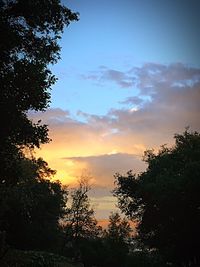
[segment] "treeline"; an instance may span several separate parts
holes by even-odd
[[[125,175],[115,174],[115,188],[112,193],[118,198],[118,206],[127,217],[122,218],[118,213],[111,213],[107,229],[102,229],[98,224],[88,194],[90,187],[87,177],[80,179],[78,186],[70,190],[62,185],[57,181],[50,181],[50,178],[54,173],[42,159],[32,160],[24,158],[20,167],[23,174],[17,184],[8,186],[2,183],[1,190],[1,266],[13,266],[17,258],[17,266],[56,266],[60,262],[75,264],[80,263],[86,266],[110,267],[115,266],[122,267],[171,266],[176,267],[183,266],[199,266],[200,260],[199,246],[200,198],[199,192],[200,188],[200,133],[186,131],[182,134],[175,135],[175,144],[171,149],[164,146],[156,153],[152,150],[144,152],[144,160],[148,163],[147,170],[137,175],[130,171]],[[131,230],[129,220],[133,220],[136,225],[136,234]]]
[[[32,174],[32,180],[30,176],[32,165],[28,164],[24,170],[29,171],[29,179],[9,188],[5,194],[2,203],[7,209],[4,210],[4,216],[1,217],[1,266],[34,266],[59,266],[58,263],[63,263],[66,267],[68,263],[75,264],[79,263],[89,267],[96,266],[102,267],[127,266],[160,266],[161,260],[156,253],[141,249],[137,239],[133,234],[128,219],[122,217],[117,213],[111,213],[108,225],[106,229],[102,229],[95,217],[95,212],[91,206],[88,194],[89,190],[91,189],[87,178],[81,178],[77,187],[70,190],[66,187],[64,187],[58,182],[52,182],[48,179],[49,175],[46,171],[50,172],[49,168],[44,169],[44,163],[41,159],[37,160],[42,168]],[[43,175],[37,177],[37,172]]]
[[[108,229],[104,230],[99,227],[88,197],[89,184],[83,178],[80,182],[79,186],[70,192],[58,181],[51,181],[52,177],[55,173],[43,159],[34,157],[34,149],[50,141],[48,135],[48,127],[40,122],[33,122],[28,115],[30,111],[45,111],[50,101],[50,90],[56,79],[49,69],[50,64],[56,63],[59,58],[60,48],[58,42],[64,29],[70,22],[78,20],[78,14],[73,12],[61,4],[59,0],[0,0],[0,30],[1,34],[0,51],[0,112],[1,116],[0,131],[0,266],[84,266],[115,267],[144,266],[200,266],[200,133],[186,131],[182,134],[175,135],[175,144],[171,149],[163,145],[157,154],[152,150],[145,152],[144,159],[148,165],[146,171],[137,175],[130,171],[125,175],[115,174],[115,187],[113,194],[118,198],[118,206],[128,219],[119,216],[116,212],[110,215]],[[133,220],[137,222],[136,235],[132,235],[128,220]]]
[[[165,266],[164,262],[160,255],[155,251],[151,251],[143,247],[139,241],[138,237],[134,232],[130,225],[129,220],[125,217],[120,216],[117,212],[110,213],[109,221],[106,229],[102,229],[95,218],[94,210],[91,208],[90,201],[88,197],[88,191],[90,187],[87,179],[81,179],[78,188],[71,191],[71,199],[69,208],[66,210],[66,214],[62,221],[62,227],[64,235],[64,245],[62,253],[67,256],[83,263],[87,267],[97,266],[102,267],[125,267],[134,266],[138,267],[153,266]]]

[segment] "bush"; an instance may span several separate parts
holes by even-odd
[[[70,260],[65,257],[51,253],[44,252],[38,251],[29,251],[13,250],[9,250],[3,259],[1,260],[0,265],[2,267],[54,267],[81,267],[81,264],[78,265],[74,263],[70,262]]]

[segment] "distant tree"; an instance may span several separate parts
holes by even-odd
[[[127,176],[117,174],[115,175],[117,186],[114,191],[114,195],[118,197],[118,204],[122,211],[131,218],[137,219],[139,222],[137,230],[141,240],[149,249],[156,249],[165,257],[166,261],[174,263],[178,266],[195,266],[200,264],[200,227],[200,165],[200,134],[196,132],[190,132],[187,130],[182,134],[175,134],[175,146],[168,148],[163,145],[156,155],[153,150],[145,152],[144,160],[149,164],[146,171],[138,175],[128,172]]]
[[[34,122],[28,118],[28,111],[43,111],[48,107],[50,100],[50,88],[55,83],[56,79],[50,70],[50,64],[54,64],[59,58],[59,54],[60,48],[58,42],[65,25],[78,18],[77,14],[72,12],[67,8],[61,5],[60,0],[0,0],[0,34],[1,38],[0,47],[0,109],[1,116],[0,131],[0,183],[9,184],[16,183],[21,173],[17,167],[24,147],[34,148],[39,147],[41,143],[45,143],[49,141],[48,136],[48,130],[46,125],[42,125],[40,121]]]
[[[66,255],[73,257],[80,260],[81,259],[87,261],[87,263],[91,260],[91,256],[87,255],[90,251],[91,254],[91,244],[95,244],[102,230],[97,221],[95,217],[94,210],[91,206],[89,196],[88,198],[88,193],[91,188],[89,184],[89,181],[87,177],[82,177],[79,182],[78,187],[72,190],[69,199],[68,203],[71,204],[67,207],[63,221],[63,229],[65,234],[64,247],[64,251],[66,251]]]
[[[129,243],[131,235],[132,229],[131,230],[130,224],[126,218],[121,218],[119,214],[119,213],[115,212],[110,214],[108,228],[105,232],[105,244],[107,248],[108,252],[108,255],[106,261],[106,266],[125,266],[124,263],[127,257],[129,250]]]
[[[127,242],[131,235],[132,230],[130,225],[129,221],[125,218],[122,219],[119,214],[120,213],[115,212],[110,214],[108,228],[106,232],[106,235],[107,237],[115,242]]]
[[[101,228],[97,225],[97,221],[94,214],[94,210],[91,206],[89,196],[88,198],[88,193],[90,189],[91,189],[87,178],[84,177],[80,179],[78,187],[72,190],[71,193],[71,203],[70,207],[67,208],[64,220],[65,228],[68,234],[72,236],[74,240],[77,240],[81,238],[92,238],[98,235]]]

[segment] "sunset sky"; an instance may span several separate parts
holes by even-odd
[[[43,146],[37,155],[42,156],[57,173],[56,177],[66,184],[74,185],[76,179],[82,175],[90,175],[93,188],[90,195],[97,212],[97,218],[102,219],[107,218],[111,210],[116,209],[115,201],[110,192],[114,185],[113,175],[117,172],[124,173],[131,169],[135,172],[139,172],[145,169],[145,164],[141,161],[144,150],[153,148],[157,149],[162,144],[173,145],[173,135],[184,131],[185,127],[190,126],[190,130],[200,130],[200,0],[194,0],[72,0],[66,1],[61,1],[72,10],[80,13],[80,20],[71,24],[64,32],[61,42],[61,60],[51,68],[59,80],[52,89],[52,99],[50,107],[45,113],[36,113],[31,115],[34,120],[40,119],[49,126],[51,143]]]

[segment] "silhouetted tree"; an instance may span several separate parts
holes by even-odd
[[[26,146],[30,148],[39,147],[41,143],[45,143],[49,141],[48,136],[48,130],[46,125],[42,125],[40,121],[34,123],[27,115],[27,111],[43,111],[47,108],[50,101],[50,88],[55,83],[56,79],[49,69],[50,64],[54,64],[59,58],[59,53],[60,49],[58,42],[64,27],[74,20],[78,19],[77,15],[61,4],[59,0],[0,0],[0,34],[1,38],[0,47],[0,109],[1,116],[0,131],[0,183],[12,184],[16,182],[20,176],[20,172],[17,167],[21,156],[20,149]]]
[[[130,224],[126,218],[124,218],[122,219],[119,214],[119,213],[116,212],[111,214],[109,218],[108,231],[107,229],[106,235],[109,239],[114,241],[115,242],[122,242],[126,243],[130,237],[131,235],[132,230]]]
[[[49,179],[55,172],[49,168],[46,162],[40,159],[34,161],[32,160],[24,159],[23,166],[22,165],[24,176],[18,184],[7,189],[4,193],[4,198],[2,204],[4,207],[4,212],[2,216],[2,227],[6,232],[6,239],[9,246],[20,249],[51,250],[57,250],[56,245],[58,248],[61,237],[61,230],[59,226],[59,219],[63,216],[65,208],[67,196],[67,192],[62,187],[58,181],[50,181]]]
[[[93,237],[97,235],[100,228],[101,227],[97,226],[97,221],[94,215],[94,210],[91,206],[89,196],[88,198],[88,193],[90,189],[91,189],[87,178],[81,178],[78,187],[72,190],[71,193],[71,203],[70,207],[67,208],[64,221],[65,221],[66,229],[68,229],[72,235],[74,239],[85,238]]]
[[[18,217],[25,222],[32,210],[29,209],[29,204],[36,208],[36,200],[40,199],[43,204],[44,202],[41,191],[52,200],[55,198],[55,203],[51,204],[56,206],[56,196],[62,198],[60,183],[51,183],[43,179],[39,182],[34,171],[35,166],[38,171],[42,170],[45,176],[50,170],[45,162],[28,159],[25,158],[25,150],[32,150],[41,144],[49,142],[47,125],[41,124],[41,121],[33,122],[28,115],[28,111],[43,111],[48,107],[50,100],[50,90],[56,79],[50,70],[50,65],[56,63],[60,56],[59,54],[60,48],[58,42],[65,26],[69,25],[70,22],[78,19],[78,15],[62,5],[59,0],[0,0],[0,34],[1,38],[0,47],[0,111],[1,115],[0,130],[0,242],[5,239],[5,229],[12,232],[6,233],[9,240],[17,244],[14,240],[14,235],[11,239],[11,233],[18,235],[20,231],[15,233],[12,229],[11,225],[17,229],[14,225]],[[20,213],[15,217],[11,218],[17,210]],[[23,208],[26,208],[26,212],[22,215]],[[43,217],[48,215],[46,210]],[[42,211],[42,205],[38,212]],[[13,222],[8,219],[13,218]],[[27,192],[31,192],[30,196]]]
[[[67,207],[65,215],[63,222],[63,227],[65,234],[65,244],[67,248],[70,243],[72,254],[77,258],[82,258],[85,251],[89,248],[91,240],[95,240],[99,235],[101,231],[101,227],[97,225],[97,221],[94,214],[94,210],[91,206],[89,196],[88,198],[88,193],[90,189],[89,181],[87,177],[82,177],[79,182],[78,187],[72,190],[70,196],[71,196],[68,203],[72,202],[69,207]],[[88,247],[87,246],[88,243]]]
[[[183,134],[175,134],[175,146],[168,148],[164,145],[156,155],[152,150],[145,152],[144,160],[149,164],[146,171],[138,175],[128,172],[127,176],[123,176],[119,174],[115,175],[117,186],[114,191],[114,195],[118,197],[119,208],[130,217],[139,220],[138,231],[141,241],[149,248],[158,250],[164,256],[167,261],[176,263],[179,266],[193,266],[200,263],[200,227],[199,229],[200,220],[200,134],[196,132],[189,133],[187,129]]]
[[[120,266],[118,267],[124,266],[127,255],[128,257],[129,247],[129,243],[131,235],[132,230],[130,226],[130,224],[126,218],[121,218],[118,212],[110,214],[108,228],[105,232],[105,245],[107,249],[109,252],[107,256],[106,262],[106,266]]]

